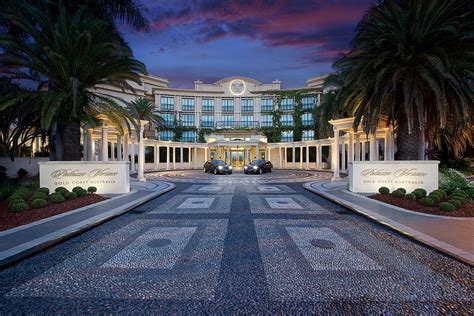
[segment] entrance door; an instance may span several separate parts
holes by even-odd
[[[242,151],[231,151],[231,165],[235,167],[243,167],[244,163],[244,152]]]

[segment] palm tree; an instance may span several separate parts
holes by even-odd
[[[41,107],[41,126],[51,131],[52,160],[80,160],[80,129],[81,123],[97,112],[109,112],[126,113],[114,100],[94,90],[94,86],[102,84],[110,85],[134,91],[129,82],[140,84],[140,74],[146,73],[145,65],[134,58],[129,47],[124,44],[119,34],[109,30],[110,23],[91,15],[84,6],[72,14],[62,6],[57,14],[51,10],[38,8],[28,4],[19,4],[15,9],[6,7],[1,16],[8,19],[31,40],[26,41],[8,34],[0,34],[0,47],[4,50],[0,57],[0,62],[8,67],[3,73],[10,78],[30,80],[39,84],[40,90],[31,93],[30,97],[40,98]],[[6,103],[3,107],[10,105]]]
[[[127,103],[127,109],[130,116],[136,121],[148,121],[150,124],[149,125],[150,129],[153,124],[155,128],[159,128],[163,127],[164,121],[162,117],[158,113],[155,107],[154,103],[153,103],[144,97],[141,97]],[[136,130],[138,134],[137,135],[140,139],[141,135],[139,133],[139,129],[137,126]]]
[[[386,114],[391,122],[396,122],[398,143],[398,159],[425,159],[426,141],[440,140],[442,135],[452,137],[471,127],[473,108],[473,92],[467,83],[473,78],[474,70],[474,29],[472,5],[469,0],[384,0],[369,9],[357,27],[352,50],[334,64],[346,79],[341,94],[343,105],[356,117],[355,126],[359,124],[363,116],[363,125],[367,132],[375,130],[381,114]],[[448,114],[452,114],[454,125],[447,129]],[[458,137],[455,141],[466,142],[470,137]]]

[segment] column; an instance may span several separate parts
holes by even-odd
[[[117,159],[118,161],[122,161],[124,160],[123,155],[122,136],[122,135],[118,135],[117,138]]]
[[[250,150],[249,151],[249,146],[247,146],[245,150],[245,156],[246,162],[245,162],[246,164],[250,162],[249,152]]]
[[[216,150],[217,152],[216,151],[216,155],[215,159],[220,159],[221,158],[220,155],[220,146],[218,145]]]
[[[81,132],[83,144],[83,155],[82,159],[83,161],[87,161],[89,156],[88,153],[88,148],[89,148],[88,144],[89,140],[88,139],[88,135],[87,128],[83,127],[85,128],[82,128]],[[34,158],[34,154],[38,151],[39,151],[39,147],[38,145],[37,138],[36,137],[31,140],[32,151],[31,149],[31,154]]]
[[[346,150],[345,141],[343,141],[341,145],[341,169],[342,171],[346,171]]]
[[[159,145],[155,145],[154,148],[154,166],[157,171],[159,168]]]
[[[295,168],[295,160],[296,156],[295,158],[296,154],[295,156],[296,150],[294,144],[292,147],[292,168]]]
[[[204,151],[205,163],[208,159],[209,161],[208,154],[208,147],[206,147],[205,146]]]
[[[180,148],[180,168],[183,169],[184,169],[184,150],[182,146]]]
[[[285,168],[289,167],[288,166],[287,155],[287,148],[285,145],[284,150],[284,160]]]
[[[366,140],[361,141],[362,145],[361,146],[361,160],[364,161],[366,160]]]
[[[130,141],[130,159],[131,163],[130,168],[131,166],[131,171],[133,171],[133,173],[136,169],[135,168],[135,146],[134,141],[132,138]]]
[[[369,157],[370,161],[377,161],[377,154],[376,139],[376,135],[371,133],[370,135],[369,133]]]
[[[193,167],[196,168],[197,168],[197,149],[198,151],[197,145],[194,145],[194,152]]]
[[[376,138],[376,160],[379,160],[380,158],[379,153],[380,139]]]
[[[271,158],[271,149],[272,148],[268,147],[268,157],[266,157],[268,161],[269,160],[270,162]]]
[[[322,169],[322,145],[318,145],[317,148],[317,167],[318,169]]]
[[[95,146],[93,146],[93,141],[94,143],[93,136],[93,130],[94,129],[90,128],[88,129],[87,130],[87,159],[88,161],[92,161],[95,160]]]
[[[170,158],[170,146],[166,146],[166,170],[169,170]]]
[[[103,126],[102,128],[101,149],[102,147],[100,160],[103,161],[108,161],[108,134],[107,127]]]
[[[309,169],[309,145],[306,145],[306,169]]]
[[[389,136],[390,134],[390,140],[389,144],[390,148],[390,160],[392,161],[396,159],[394,159],[395,151],[395,144],[393,132],[393,125],[390,125],[390,131]]]
[[[192,148],[190,147],[188,147],[188,168],[191,169],[192,157]]]
[[[348,169],[350,165],[350,163],[354,161],[354,135],[352,131],[350,131],[348,137],[348,160],[347,158],[348,164]]]
[[[230,148],[230,146],[227,146],[227,152],[226,159],[226,163],[230,165],[231,163]]]
[[[390,149],[390,130],[388,127],[386,130],[385,128],[384,143],[384,160],[386,161],[390,160],[391,156]]]
[[[299,168],[302,169],[303,167],[303,146],[300,146],[300,164]]]
[[[115,144],[114,142],[110,142],[111,153],[111,157],[110,157],[113,162],[115,159]]]
[[[331,158],[331,162],[333,174],[332,181],[340,179],[339,160],[339,131],[336,129],[334,129],[334,135],[333,142],[331,146],[332,157]]]
[[[360,161],[361,159],[360,157],[361,153],[360,138],[360,134],[356,133],[358,134],[355,134],[355,161]]]
[[[279,153],[279,167],[282,168],[283,168],[282,163],[283,159],[282,161],[283,152],[281,147],[278,147]]]
[[[128,161],[129,161],[129,135],[127,131],[124,136],[123,153],[123,160]]]
[[[139,138],[138,167],[138,180],[142,182],[146,182],[146,178],[144,176],[145,153],[145,147],[144,132],[144,128],[143,123],[142,125],[140,121],[140,133]]]
[[[257,141],[256,148],[256,159],[260,159],[259,152],[259,144]]]
[[[170,147],[172,148],[173,156],[173,169],[176,170],[176,147],[172,147],[174,146]]]

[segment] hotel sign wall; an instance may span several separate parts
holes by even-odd
[[[71,191],[76,185],[86,189],[90,186],[97,187],[97,193],[106,194],[113,194],[128,193],[130,190],[129,167],[129,162],[123,161],[102,162],[86,161],[54,161],[50,162],[39,162],[40,187],[46,187],[53,191],[58,187],[64,187]]]
[[[438,189],[438,167],[439,161],[356,161],[350,162],[349,169],[349,188],[351,192],[368,193],[377,193],[380,187],[388,187],[391,191],[400,188],[405,188],[409,193],[417,188],[423,188],[429,192]]]

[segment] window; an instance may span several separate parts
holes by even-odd
[[[305,96],[307,97],[303,97],[301,103],[302,101],[302,109],[311,109],[315,107],[315,101],[316,101],[314,96]]]
[[[281,116],[281,125],[284,126],[293,126],[293,115],[289,114],[285,114]]]
[[[241,118],[241,126],[244,127],[250,127],[254,126],[254,116],[252,115],[242,115]]]
[[[195,125],[195,115],[193,114],[182,114],[181,117],[181,125],[185,127],[194,127]]]
[[[285,98],[281,100],[281,110],[284,111],[289,111],[294,109],[294,100],[290,98]]]
[[[241,111],[244,112],[253,112],[254,110],[254,99],[242,99],[241,102]]]
[[[261,115],[261,127],[272,127],[273,125],[273,116],[271,115]]]
[[[302,125],[304,126],[308,126],[313,125],[314,122],[312,113],[303,113],[302,116],[301,121],[302,119]]]
[[[214,127],[214,115],[202,115],[202,121],[201,126],[204,127]]]
[[[174,97],[172,96],[161,96],[160,106],[161,110],[174,110]]]
[[[315,133],[314,130],[303,130],[302,136],[302,140],[313,140],[314,138]]]
[[[171,140],[173,140],[174,136],[174,132],[172,131],[167,130],[165,131],[160,131],[160,140],[166,141]]]
[[[271,98],[264,98],[266,99],[261,99],[261,112],[269,112],[273,111],[273,99]]]
[[[292,142],[293,140],[293,131],[282,131],[281,137],[281,141],[284,142]]]
[[[167,113],[162,113],[161,115],[164,121],[164,126],[169,127],[174,127],[175,123],[175,114]]]
[[[234,112],[234,99],[222,99],[222,112]]]
[[[184,131],[182,134],[181,141],[184,142],[195,142],[196,140],[196,135],[195,131]]]
[[[222,115],[221,120],[222,118],[222,127],[233,127],[234,125],[234,116],[232,115]]]
[[[202,99],[202,111],[205,112],[214,112],[214,99]]]
[[[194,111],[195,109],[195,99],[193,98],[182,98],[181,102],[182,104],[182,111]]]

